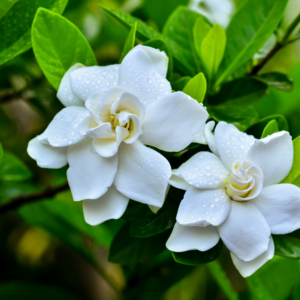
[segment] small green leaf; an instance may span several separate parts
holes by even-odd
[[[172,86],[173,90],[178,91],[182,91],[186,85],[191,79],[192,78],[188,76],[184,76],[172,83]]]
[[[171,232],[168,231],[159,235],[156,235],[152,237],[144,238],[138,238],[130,236],[130,229],[131,225],[128,221],[115,236],[112,242],[110,249],[108,260],[111,262],[120,264],[124,265],[129,264],[133,264],[145,261],[151,259],[156,255],[162,252],[165,248],[165,244]]]
[[[271,72],[269,73],[265,73],[261,75],[256,77],[259,81],[260,80],[270,86],[272,86],[277,89],[282,90],[286,92],[291,92],[293,88],[293,80],[285,74],[284,74],[277,72]]]
[[[167,75],[166,77],[170,80],[171,80],[173,73],[173,56],[170,48],[162,38],[157,38],[149,40],[142,45],[147,46],[157,49],[158,49],[165,52],[168,58],[169,58]]]
[[[264,138],[274,133],[279,131],[278,129],[278,125],[276,120],[274,119],[272,120],[268,123],[264,129],[263,134],[262,132],[261,138]]]
[[[162,35],[158,32],[152,27],[148,25],[142,21],[126,13],[106,7],[107,6],[100,5],[101,8],[107,13],[113,17],[117,20],[127,28],[129,29],[134,26],[135,23],[137,23],[137,31],[136,29],[137,36],[140,40],[145,41],[149,39],[158,38]]]
[[[191,97],[196,100],[200,103],[202,103],[204,99],[206,91],[207,85],[205,77],[203,73],[199,73],[199,74],[193,77],[185,86],[183,90],[184,94],[185,93]]]
[[[275,246],[275,254],[281,256],[289,258],[298,259],[300,258],[300,239],[292,236],[290,235],[273,235],[273,238]]]
[[[125,44],[119,60],[119,63],[121,63],[124,57],[134,48],[135,44],[135,39],[137,26],[137,22],[135,22],[131,29],[125,42]]]
[[[220,64],[223,58],[224,53],[226,44],[226,34],[223,28],[220,25],[216,24],[213,27],[205,37],[202,42],[201,47],[201,60],[204,66],[207,73],[209,79],[212,80],[217,72]]]
[[[197,20],[194,26],[193,30],[193,34],[195,46],[197,52],[199,57],[201,58],[202,56],[201,49],[201,45],[203,40],[207,35],[211,29],[212,27],[201,15]]]
[[[81,63],[87,66],[96,65],[97,62],[90,46],[83,35],[71,22],[57,14],[45,9],[39,8],[32,26],[32,43],[35,56],[39,64],[45,75],[54,88],[58,89],[61,80],[63,76],[70,67],[77,63]]]
[[[0,19],[5,15],[17,0],[2,0],[0,6]]]
[[[16,2],[11,8],[3,17],[0,21],[0,66],[18,55],[26,51],[31,48],[31,26],[36,12],[39,7],[43,7],[51,10],[60,14],[63,12],[67,4],[68,0],[22,0]]]
[[[183,264],[194,266],[202,265],[213,261],[219,256],[223,248],[223,244],[221,240],[220,240],[217,245],[210,249],[204,252],[203,252],[196,250],[189,251],[183,252],[172,252],[174,258],[176,262]]]
[[[32,174],[32,173],[28,167],[18,158],[13,154],[6,151],[3,154],[2,162],[0,166],[0,178],[1,180],[10,181],[22,181],[31,178]]]

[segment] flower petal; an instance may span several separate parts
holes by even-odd
[[[172,171],[172,175],[169,181],[170,185],[171,185],[179,189],[186,190],[190,188],[190,185],[182,178],[176,175],[175,174],[177,170],[177,169],[173,170]]]
[[[199,132],[194,135],[193,140],[193,141],[191,142],[196,143],[207,145],[207,142],[205,134],[205,125],[200,128]]]
[[[215,136],[217,148],[221,159],[228,170],[230,171],[232,165],[234,161],[239,160],[243,160],[245,159],[249,149],[255,141],[254,137],[247,134],[239,131],[234,125],[223,122],[219,122],[216,127],[215,132]]]
[[[144,105],[148,107],[159,99],[172,92],[171,85],[162,73],[163,68],[157,65],[166,63],[164,62],[167,58],[164,53],[164,58],[157,60],[157,56],[152,55],[149,51],[145,51],[144,46],[137,46],[130,51],[124,58],[120,66],[120,76],[119,85],[126,88],[131,92],[135,94]]]
[[[205,137],[208,145],[210,149],[215,155],[219,156],[219,153],[217,147],[215,136],[212,132],[214,128],[215,124],[215,122],[213,121],[209,121],[205,126]]]
[[[29,142],[28,146],[27,151],[30,157],[36,160],[39,167],[56,169],[64,167],[67,163],[67,157],[66,153],[67,151],[67,147],[52,147],[51,145],[45,144],[38,140],[37,136]]]
[[[274,243],[272,237],[270,237],[269,246],[268,244],[268,249],[252,261],[244,261],[240,259],[232,253],[231,254],[232,259],[234,264],[240,273],[243,277],[247,277],[251,275],[256,271],[269,260],[273,258],[275,249],[274,247]]]
[[[56,147],[62,147],[67,146],[78,143],[86,137],[80,133],[81,124],[85,121],[86,118],[90,117],[90,113],[85,107],[75,106],[71,106],[65,108],[58,113],[51,122],[48,126],[46,130],[39,137],[38,135],[38,140],[42,141],[47,140],[51,146]]]
[[[232,201],[231,206],[231,210],[227,219],[227,220],[218,227],[221,238],[229,250],[242,260],[246,261],[250,261],[256,258],[268,249],[270,234],[271,234],[270,229],[265,219],[256,207],[250,201],[240,202]]]
[[[134,143],[140,136],[142,133],[142,126],[141,122],[138,117],[134,115],[130,115],[130,127],[128,130],[128,135],[124,140],[125,143],[130,144]]]
[[[198,188],[203,189],[214,189],[224,187],[226,180],[228,177],[229,173],[223,164],[219,157],[209,152],[199,152],[193,156],[187,161],[180,166],[177,170],[173,170],[173,174],[174,174],[182,178],[191,185]]]
[[[265,138],[256,141],[250,149],[247,155],[247,159],[258,165],[264,173],[264,186],[268,186],[274,184],[280,183],[289,173],[291,169],[293,162],[293,146],[292,139],[289,133],[284,131],[280,131],[282,132],[277,132]]]
[[[208,114],[202,105],[201,105],[193,99],[181,92],[176,92],[157,101],[147,109],[145,118],[142,126],[143,132],[140,139],[145,144],[153,146],[165,151],[180,151],[187,147],[193,140],[194,136],[204,125],[207,119]]]
[[[85,101],[93,94],[115,87],[118,83],[119,77],[119,65],[111,65],[109,66],[101,67],[97,66],[87,67],[81,68],[72,72],[70,76],[72,89],[77,97]]]
[[[86,199],[96,199],[104,195],[112,184],[117,170],[118,160],[118,156],[106,158],[101,157],[100,155],[91,151],[92,144],[91,143],[91,139],[69,147],[67,153],[67,158],[70,167],[67,172],[68,180],[74,201],[78,201]]]
[[[206,251],[210,249],[216,245],[220,239],[217,228],[212,226],[203,227],[197,226],[193,227],[187,226],[183,226],[178,223],[176,223],[174,227],[171,235],[166,244],[166,246],[170,251],[177,252],[182,252],[192,250]]]
[[[300,188],[292,184],[276,184],[263,188],[262,193],[255,199],[251,201],[258,209],[262,214],[268,223],[271,230],[272,234],[286,234],[300,228]]]
[[[159,153],[145,146],[138,141],[130,145],[122,143],[119,148],[119,162],[118,171],[115,180],[115,185],[118,191],[133,200],[143,203],[152,205],[160,208],[164,203],[165,193],[168,185],[168,181],[171,175],[171,169],[168,161]]]
[[[187,190],[184,196],[184,198],[180,204],[177,215],[176,219],[179,224],[186,226],[206,226],[210,225],[217,226],[223,223],[227,218],[231,208],[231,201],[224,189],[208,190],[202,190],[192,187]]]
[[[74,71],[80,68],[84,68],[84,65],[77,63],[68,70],[65,74],[62,79],[57,93],[57,97],[61,102],[64,106],[84,106],[84,101],[77,97],[74,93],[71,87],[70,78],[70,74]]]
[[[91,225],[97,225],[106,221],[110,219],[118,219],[122,216],[126,209],[129,201],[129,198],[123,195],[117,191],[113,184],[104,195],[97,199],[93,200],[83,200],[83,207],[84,217],[86,222]]]

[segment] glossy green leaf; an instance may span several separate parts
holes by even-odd
[[[44,285],[40,283],[38,284],[34,284],[27,281],[25,282],[8,282],[0,284],[0,300],[15,300],[19,299],[26,300],[54,300],[52,299],[61,300],[74,300],[79,299],[77,296],[70,293],[54,286]]]
[[[173,72],[173,56],[171,52],[171,50],[167,43],[161,38],[157,38],[149,40],[148,41],[143,44],[143,45],[148,46],[153,48],[158,49],[165,52],[169,59],[168,63],[168,67],[167,76],[166,76],[169,80],[172,78]]]
[[[293,140],[294,154],[293,165],[291,170],[287,177],[281,182],[283,183],[290,183],[294,184],[299,187],[300,187],[300,136],[297,137],[297,138]]]
[[[258,116],[258,114],[254,108],[250,106],[237,106],[233,104],[229,105],[227,104],[221,105],[211,106],[207,105],[207,109],[210,116],[217,121],[224,121],[228,123],[234,124],[239,130],[244,131],[248,128],[254,123]]]
[[[145,261],[151,259],[156,255],[162,252],[165,248],[165,244],[170,234],[169,231],[161,234],[146,238],[138,238],[130,236],[130,229],[131,225],[128,221],[115,236],[112,242],[110,249],[108,260],[111,262],[120,264],[125,265],[129,264],[133,264]]]
[[[276,255],[277,255],[289,258],[298,259],[300,258],[300,239],[292,236],[290,235],[273,235],[273,238],[275,246],[275,251]]]
[[[239,68],[252,58],[255,53],[261,48],[275,30],[283,15],[288,0],[247,0],[238,10],[232,18],[230,23],[226,30],[227,44],[223,61],[221,65],[216,86],[220,85],[225,80]]]
[[[164,27],[163,32],[166,41],[169,45],[171,49],[174,59],[176,62],[176,67],[185,75],[191,75],[193,76],[200,72],[200,60],[197,54],[194,43],[193,34],[193,28],[200,15],[199,14],[184,7],[178,7],[172,14],[169,18]]]
[[[191,79],[192,78],[188,76],[184,76],[172,83],[172,86],[173,90],[178,91],[182,91],[186,85]]]
[[[201,60],[205,69],[209,79],[212,80],[218,70],[220,64],[223,58],[224,53],[226,44],[226,34],[223,28],[219,24],[215,24],[211,30],[208,33],[203,40],[201,44]]]
[[[134,48],[135,44],[136,31],[137,27],[137,22],[135,22],[133,26],[131,28],[122,51],[119,61],[119,63],[121,63],[124,57]]]
[[[17,0],[2,0],[0,4],[0,19],[5,15],[14,4]]]
[[[31,48],[31,27],[34,16],[36,12],[39,7],[43,7],[51,10],[60,14],[64,11],[64,9],[67,4],[68,0],[21,0],[16,2],[13,6],[3,17],[0,21],[0,65],[1,65],[17,56]]]
[[[251,126],[247,131],[248,134],[252,135],[257,138],[261,138],[262,133],[264,129],[270,121],[274,120],[272,119],[276,120],[278,127],[278,131],[283,131],[281,130],[289,131],[289,127],[287,121],[284,116],[280,115],[271,115],[269,116],[264,118],[260,120]]]
[[[276,88],[277,89],[282,90],[287,92],[291,92],[293,88],[293,80],[285,74],[277,72],[269,72],[271,73],[267,73],[261,74],[262,75],[255,77],[259,80],[260,80],[270,86],[272,86]]]
[[[202,57],[201,48],[202,42],[203,40],[207,35],[211,29],[212,27],[201,15],[197,20],[194,26],[193,30],[193,34],[194,42],[197,53],[199,57]]]
[[[217,245],[210,249],[204,252],[203,252],[196,250],[189,251],[183,252],[172,252],[174,258],[176,262],[183,264],[194,266],[196,266],[208,263],[214,261],[220,254],[223,248],[223,244],[221,240],[220,240]]]
[[[252,105],[258,101],[259,101],[262,96],[266,93],[267,89],[267,85],[260,81],[250,77],[243,77],[245,78],[240,78],[224,83],[221,87],[217,94],[211,95],[208,99],[208,103],[213,105],[220,104],[227,102],[233,103],[231,105],[236,105],[247,106]]]
[[[260,300],[284,300],[288,299],[289,295],[291,294],[292,290],[297,282],[300,275],[300,268],[299,263],[293,260],[278,257],[274,257],[251,276],[246,279],[252,293],[255,299]]]
[[[202,103],[204,99],[206,91],[207,85],[205,77],[203,73],[199,73],[199,74],[193,77],[185,86],[183,90],[184,94],[185,93],[191,97],[196,100],[200,103]]]
[[[87,66],[96,65],[97,62],[90,46],[83,35],[71,22],[57,14],[45,9],[39,8],[32,26],[32,41],[34,53],[37,60],[46,77],[56,90],[57,89],[63,76],[70,67],[77,63],[81,63]]]
[[[100,5],[101,8],[107,13],[113,17],[127,28],[130,29],[136,22],[137,24],[137,29],[136,33],[138,38],[143,41],[147,41],[149,39],[157,38],[161,37],[161,34],[152,27],[148,25],[142,21],[126,13],[106,7],[107,6]]]
[[[0,178],[1,180],[10,181],[22,181],[31,178],[32,174],[32,173],[28,167],[17,157],[13,154],[6,151],[3,154],[2,162],[0,166]]]
[[[148,206],[144,206],[136,215],[132,222],[130,232],[133,237],[139,237],[141,238],[148,237],[159,234],[168,230],[172,228],[176,222],[176,218],[178,207],[176,206],[169,206],[161,208],[156,214],[151,211]]]
[[[268,123],[264,129],[264,130],[261,137],[262,138],[266,137],[270,135],[279,131],[278,129],[278,125],[276,120],[274,119],[272,120]]]

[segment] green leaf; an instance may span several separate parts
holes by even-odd
[[[200,15],[199,14],[184,7],[178,7],[172,14],[169,18],[164,27],[163,32],[166,41],[169,45],[171,49],[173,56],[176,61],[176,67],[185,75],[191,75],[193,76],[199,73],[200,69],[200,60],[196,52],[193,37],[193,28]]]
[[[34,284],[27,281],[25,282],[8,282],[0,285],[0,300],[11,300],[15,299],[30,300],[54,300],[52,299],[61,300],[74,300],[79,299],[77,296],[73,295],[66,291],[61,289],[54,286],[44,285],[40,284]]]
[[[201,47],[201,60],[204,66],[207,73],[209,79],[212,80],[217,72],[220,64],[223,58],[224,53],[226,44],[226,34],[223,28],[220,25],[216,24],[213,27],[205,37],[202,42]]]
[[[254,297],[258,300],[287,300],[293,288],[297,282],[300,274],[300,270],[299,263],[293,260],[278,257],[274,257],[251,276],[246,279]]]
[[[221,104],[229,101],[233,105],[238,105],[245,106],[252,105],[258,101],[259,101],[262,96],[266,93],[267,89],[267,85],[259,80],[249,77],[243,77],[245,78],[240,78],[224,83],[221,87],[217,94],[209,96],[208,103],[212,105]]]
[[[1,65],[17,56],[31,48],[31,27],[34,16],[36,12],[39,7],[43,7],[51,10],[60,14],[63,12],[67,4],[68,0],[22,0],[16,2],[12,7],[3,17],[0,21],[0,65]]]
[[[184,76],[172,83],[172,86],[173,90],[178,91],[182,91],[186,85],[191,79],[192,78],[188,76]]]
[[[269,72],[271,73],[267,73],[261,74],[262,75],[255,77],[259,80],[260,80],[270,86],[272,86],[277,89],[282,90],[286,92],[291,92],[293,88],[293,80],[285,74],[284,74],[277,72]]]
[[[31,178],[32,174],[32,173],[28,167],[17,157],[13,154],[6,151],[3,154],[2,162],[0,166],[0,180],[11,181],[22,181]]]
[[[148,41],[143,44],[143,45],[148,46],[153,48],[158,49],[165,52],[169,59],[168,66],[167,76],[166,76],[169,80],[172,78],[173,72],[173,56],[170,48],[162,38],[156,38],[154,39],[148,40]]]
[[[165,248],[165,244],[171,232],[168,231],[159,235],[156,235],[152,237],[144,238],[138,238],[130,236],[130,229],[131,225],[129,221],[121,229],[116,235],[113,240],[110,249],[108,260],[111,262],[120,264],[124,265],[129,264],[133,264],[141,262],[152,259],[156,255],[162,252]]]
[[[184,94],[185,93],[191,97],[196,100],[200,103],[202,103],[204,99],[206,91],[207,85],[205,77],[203,73],[199,73],[199,74],[193,77],[185,86],[183,90]]]
[[[223,244],[221,240],[220,240],[217,245],[210,249],[204,252],[203,252],[196,250],[189,251],[183,252],[172,252],[174,258],[176,262],[183,264],[194,266],[202,265],[213,261],[219,256],[223,248]]]
[[[263,134],[262,132],[261,138],[267,137],[268,136],[279,131],[278,129],[278,125],[276,120],[274,119],[272,120],[268,123],[264,129]]]
[[[3,157],[3,148],[1,142],[0,145],[0,166],[1,164]],[[0,168],[1,168],[2,167],[0,167]]]
[[[202,42],[203,40],[207,35],[211,29],[212,27],[201,15],[197,20],[194,26],[193,30],[193,34],[194,42],[197,53],[200,58],[202,57],[201,48]]]
[[[275,30],[283,15],[288,0],[247,0],[238,10],[232,18],[230,23],[226,30],[227,44],[223,61],[221,65],[216,86],[220,85],[225,80],[254,56],[254,55],[264,44]]]
[[[288,175],[282,182],[283,183],[290,183],[300,187],[300,136],[297,137],[297,138],[293,140],[294,155],[293,164],[289,174]]]
[[[125,42],[125,44],[120,57],[119,62],[120,63],[121,63],[125,56],[134,48],[135,44],[135,39],[137,26],[137,22],[135,22],[131,29]]]
[[[17,0],[2,0],[0,6],[0,19],[5,15]]]
[[[91,48],[83,35],[71,22],[57,14],[45,9],[39,8],[32,26],[32,41],[34,53],[37,60],[46,77],[56,90],[57,89],[63,76],[70,67],[77,63],[81,63],[87,66],[96,65],[97,62]]]
[[[107,13],[113,17],[127,28],[130,29],[136,22],[137,24],[137,36],[141,41],[145,41],[149,39],[158,38],[162,35],[158,32],[152,27],[148,25],[142,21],[126,13],[106,7],[107,6],[100,5],[101,8]]]
[[[252,135],[257,138],[261,138],[262,133],[267,124],[274,119],[276,120],[278,127],[278,131],[283,131],[281,130],[289,131],[289,127],[287,121],[284,116],[280,115],[271,115],[269,116],[264,118],[260,120],[251,126],[247,131],[248,134]]]
[[[169,206],[161,208],[156,214],[151,211],[148,206],[144,206],[136,215],[132,223],[130,232],[133,237],[139,237],[141,238],[148,237],[162,233],[172,228],[176,222],[176,216],[178,208],[177,206]]]
[[[298,259],[300,258],[300,239],[291,235],[273,235],[273,238],[275,246],[275,254],[280,256],[289,258]]]
[[[217,121],[223,121],[234,124],[239,130],[244,131],[250,126],[254,123],[258,116],[258,114],[254,108],[250,106],[237,106],[231,103],[230,105],[228,104],[212,106],[208,105],[207,108],[209,115]]]

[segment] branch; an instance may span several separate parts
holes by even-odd
[[[5,213],[11,210],[17,209],[23,205],[42,200],[42,199],[49,198],[54,196],[58,193],[63,191],[69,189],[69,187],[68,183],[63,184],[57,187],[49,187],[44,190],[40,192],[29,195],[23,195],[19,197],[15,198],[8,202],[0,206],[0,214]]]

